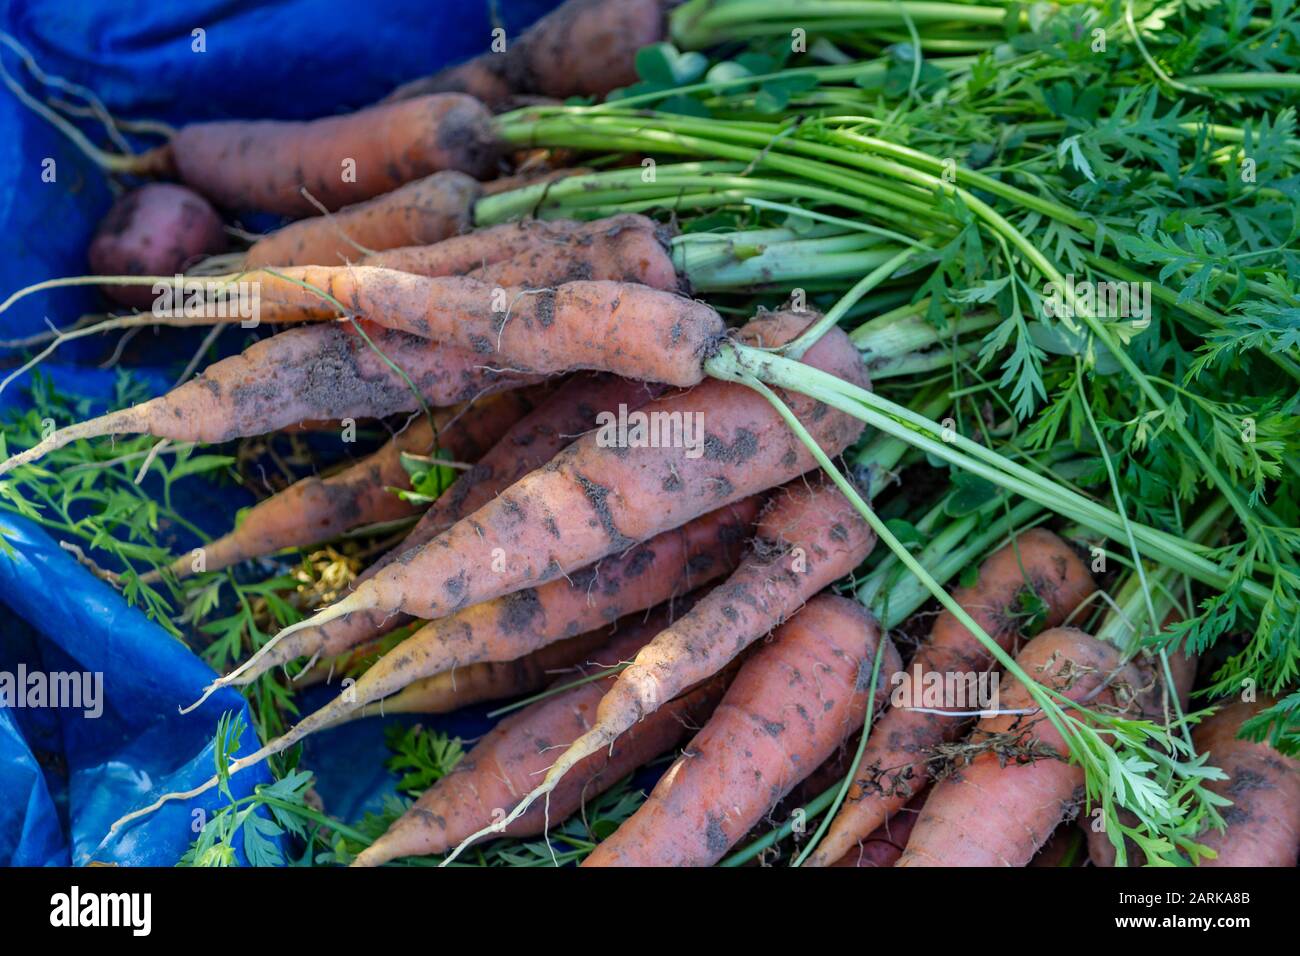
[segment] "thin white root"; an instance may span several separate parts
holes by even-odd
[[[610,743],[612,738],[601,728],[595,727],[575,741],[552,766],[541,784],[526,795],[514,809],[501,820],[488,825],[468,837],[457,846],[439,865],[447,866],[472,844],[495,834],[501,833],[524,814],[538,798],[549,795],[572,768],[587,757],[597,752]]]
[[[230,252],[212,255],[202,260],[187,270],[187,275],[198,276],[213,276],[226,275],[237,271],[242,266],[245,256],[245,252]]]
[[[210,780],[196,788],[188,791],[164,794],[148,806],[131,812],[121,817],[111,825],[105,840],[111,838],[123,827],[136,820],[151,814],[169,802],[191,799],[204,793],[216,785],[218,778],[214,776]]]
[[[185,715],[193,711],[202,705],[213,693],[227,685],[222,683],[222,678],[218,678],[209,684],[199,698],[188,706],[178,708],[179,714]]]
[[[210,694],[221,687],[232,685],[240,686],[249,683],[262,673],[261,669],[246,678],[241,677],[246,672],[268,656],[273,648],[283,639],[296,632],[312,627],[318,627],[330,621],[356,611],[367,610],[372,606],[366,599],[364,592],[358,590],[319,612],[315,615],[282,630],[243,663],[224,676],[215,681],[200,700],[181,712],[185,713],[202,703]]]
[[[231,776],[270,757],[282,752],[312,733],[330,726],[339,716],[353,706],[340,697],[333,700],[295,725],[278,738],[269,742],[250,755],[231,761],[226,775]],[[191,790],[163,795],[147,807],[132,812],[118,819],[109,829],[110,837],[126,824],[150,814],[168,802],[191,799],[204,793],[216,786],[220,780],[216,775],[203,784]]]
[[[138,431],[141,417],[139,410],[141,406],[135,406],[59,429],[31,448],[19,453],[0,463],[0,475],[4,475],[13,469],[32,462],[77,440],[95,438]]]
[[[133,482],[136,486],[141,484],[157,456],[169,443],[171,439],[163,438],[150,449],[144,461],[138,471]]]

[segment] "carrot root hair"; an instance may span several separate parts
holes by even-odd
[[[560,757],[552,766],[541,784],[527,794],[511,812],[502,819],[483,828],[463,840],[439,865],[445,866],[451,863],[470,845],[491,835],[502,832],[524,814],[538,799],[551,793],[570,770],[583,760],[612,744],[617,735],[609,733],[606,729],[598,726],[578,738]]]
[[[284,628],[245,661],[230,672],[212,682],[197,701],[179,711],[183,714],[189,713],[207,700],[216,691],[228,686],[246,686],[278,663],[283,663],[300,655],[293,653],[287,658],[281,653],[272,658],[270,653],[287,638],[306,629],[318,627],[328,622],[356,611],[368,610],[371,606],[363,592],[354,592],[308,618]]]
[[[97,438],[115,434],[129,433],[139,430],[142,418],[137,407],[113,412],[59,429],[31,448],[12,456],[0,464],[0,476],[14,469],[33,462],[77,440]]]
[[[341,716],[348,713],[353,706],[340,695],[304,719],[277,738],[269,742],[253,753],[232,761],[227,768],[227,778],[287,749],[311,734],[332,725]],[[190,790],[163,794],[150,805],[126,814],[113,823],[108,832],[110,838],[131,822],[149,815],[169,802],[192,799],[217,786],[221,778],[215,775],[204,783]]]

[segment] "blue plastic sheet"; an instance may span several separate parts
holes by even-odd
[[[195,699],[214,675],[198,658],[81,566],[37,525],[2,511],[0,529],[13,551],[0,558],[0,671],[100,675],[103,713],[88,717],[84,708],[0,708],[0,865],[61,865],[97,862],[171,866],[194,839],[195,809],[219,806],[215,792],[193,802],[171,804],[111,842],[102,842],[112,820],[164,792],[194,787],[213,772],[212,742],[220,713],[243,710],[242,698],[227,690],[184,718],[176,710]],[[492,31],[488,2],[417,0],[277,0],[257,3],[205,0],[176,4],[142,0],[0,0],[0,27],[28,48],[45,72],[94,89],[114,116],[183,121],[217,118],[306,118],[356,108],[378,99],[394,86],[485,49]],[[7,94],[0,96],[0,296],[40,278],[85,273],[88,240],[112,198],[102,175],[69,141]],[[331,813],[349,820],[378,807],[393,781],[383,770],[382,725],[364,721],[329,732],[305,751],[304,764],[317,774],[317,790]],[[0,317],[0,339],[30,334],[50,320],[62,325],[98,306],[95,291],[81,288],[36,296]],[[41,367],[62,391],[105,398],[112,390],[114,372],[95,367],[103,344],[71,343]],[[553,6],[557,0],[511,0],[499,10],[511,35]],[[218,509],[198,489],[192,508],[220,522],[248,501],[233,496]],[[134,367],[136,378],[160,392],[173,380],[178,368]],[[268,778],[261,767],[231,780],[236,797]],[[33,92],[40,90],[10,52],[0,51],[7,70]],[[22,406],[24,394],[19,383],[0,396],[0,415]],[[466,736],[481,733],[488,723],[479,712],[457,718]],[[86,120],[81,127],[103,144],[102,131]],[[250,729],[241,742],[242,753],[257,746]],[[204,52],[194,51],[195,30],[203,30]],[[42,180],[53,160],[54,181]]]

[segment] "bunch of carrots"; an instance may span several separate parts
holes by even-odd
[[[1019,7],[830,1],[808,9],[760,0],[570,0],[507,45],[350,114],[301,123],[254,120],[191,124],[144,153],[105,152],[49,104],[16,90],[125,187],[88,249],[92,276],[48,279],[8,295],[0,312],[61,285],[98,285],[116,310],[8,344],[22,373],[68,341],[150,327],[250,327],[247,347],[207,365],[168,392],[56,429],[7,428],[2,503],[41,521],[71,453],[112,462],[111,438],[155,437],[141,475],[163,447],[230,446],[369,423],[388,437],[342,464],[308,459],[306,475],[262,498],[225,534],[174,554],[138,543],[95,571],[198,643],[204,622],[167,606],[196,582],[245,581],[335,545],[354,556],[355,573],[320,606],[289,608],[177,720],[204,720],[234,688],[294,719],[252,753],[222,755],[218,776],[188,793],[149,793],[104,836],[107,845],[167,802],[202,800],[232,775],[267,760],[283,775],[303,738],[352,720],[455,711],[488,701],[521,701],[447,772],[369,835],[336,820],[336,860],[366,867],[556,835],[551,858],[594,866],[701,866],[783,860],[806,866],[1022,866],[1087,858],[1094,864],[1295,865],[1300,848],[1297,452],[1295,281],[1252,258],[1294,254],[1199,233],[1173,210],[1143,235],[1102,208],[1126,174],[1172,208],[1180,175],[1178,136],[1198,136],[1195,161],[1233,170],[1244,157],[1273,177],[1243,197],[1268,209],[1238,222],[1247,242],[1296,211],[1295,79],[1227,80],[1199,69],[1182,46],[1158,45],[1106,3],[1082,3],[1030,24]],[[1119,68],[1155,85],[1150,105],[1098,84],[1074,91],[1053,62],[1081,56],[1080,23],[1114,45]],[[1145,285],[1157,304],[1140,325],[1114,320],[1064,275]],[[555,829],[648,767],[616,826],[585,840]],[[1229,124],[1161,112],[1171,92],[1204,93],[1235,82]],[[228,223],[248,211],[285,216],[283,227],[253,238]],[[293,694],[324,683],[338,694],[299,716]],[[1096,132],[1127,110],[1139,126],[1129,140]],[[160,304],[155,286],[184,273],[187,291]],[[1232,444],[1242,417],[1264,434]],[[262,586],[282,613],[292,589]],[[1043,283],[1068,290],[1052,309]]]

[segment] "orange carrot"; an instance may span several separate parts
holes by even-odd
[[[309,266],[243,274],[240,280],[259,289],[259,317],[265,323],[337,319],[339,307],[313,290],[321,290],[356,313],[384,326],[469,350],[488,360],[521,371],[552,374],[587,368],[685,387],[703,380],[703,363],[725,334],[722,320],[710,306],[639,284],[611,281],[580,281],[544,288],[499,287],[477,279],[456,276],[428,277],[368,266]],[[206,313],[195,318],[173,314],[166,319],[177,324],[209,323],[214,320]]]
[[[659,392],[657,387],[609,376],[579,375],[562,386],[536,410],[521,420],[469,471],[461,475],[448,491],[431,505],[404,541],[364,572],[355,583],[360,586],[413,548],[426,544],[457,521],[491,501],[497,494],[536,468],[541,467],[578,436],[592,429],[600,411],[616,411],[622,403],[635,410]],[[382,610],[365,610],[328,622],[322,626],[296,632],[274,647],[269,646],[258,662],[245,665],[238,683],[249,683],[269,669],[301,657],[337,655],[359,643],[402,626],[413,619],[409,615]]]
[[[401,460],[402,453],[426,455],[438,449],[458,461],[473,460],[532,407],[532,390],[524,389],[486,397],[468,406],[437,410],[431,418],[422,415],[412,419],[382,448],[327,477],[309,476],[251,507],[238,528],[202,547],[203,569],[210,572],[287,548],[305,546],[330,539],[352,528],[402,518],[417,513],[419,507],[399,497],[390,488],[410,485]],[[184,577],[193,570],[193,556],[185,555],[170,566],[175,576]]]
[[[933,787],[897,866],[1026,866],[1059,825],[1074,811],[1083,789],[1084,771],[1079,765],[1068,763],[1069,749],[1056,727],[1038,710],[1025,685],[1008,673],[1001,683],[998,714],[981,720],[968,743],[986,745],[971,759]],[[1137,714],[1142,677],[1133,665],[1123,665],[1117,649],[1073,628],[1053,628],[1033,639],[1017,657],[1017,663],[1033,679],[1096,711],[1107,706]],[[1023,755],[1009,758],[1007,750],[1017,751]],[[1029,709],[1031,714],[1005,713]]]
[[[247,251],[244,261],[246,268],[316,264],[333,265],[361,260],[369,251],[437,243],[466,231],[472,226],[473,205],[482,193],[481,185],[470,176],[453,170],[445,170],[406,184],[377,197],[345,207],[331,216],[306,218],[290,224],[259,239]]]
[[[894,866],[902,854],[929,792],[927,788],[916,795],[898,812],[831,866],[839,868],[881,868]]]
[[[451,617],[431,622],[376,662],[352,687],[258,750],[229,764],[230,775],[283,751],[312,733],[337,724],[364,705],[391,695],[416,680],[468,664],[515,659],[553,641],[577,635],[624,615],[684,594],[730,569],[736,558],[744,532],[757,508],[756,500],[729,505],[687,527],[666,533],[571,577],[464,608]],[[110,834],[169,800],[193,798],[218,784],[218,776],[192,790],[164,795],[151,806],[123,816],[110,829]],[[200,700],[185,710],[194,709],[216,689],[239,675],[238,671],[211,686]]]
[[[1225,831],[1210,830],[1196,839],[1218,856],[1201,859],[1198,865],[1209,867],[1296,867],[1300,850],[1300,760],[1283,755],[1269,745],[1238,738],[1242,723],[1276,702],[1264,694],[1256,702],[1230,702],[1198,727],[1192,737],[1197,752],[1210,754],[1209,763],[1224,770],[1228,779],[1208,782],[1206,788],[1234,802],[1220,811],[1226,827]]]
[[[127,192],[117,199],[97,229],[89,248],[88,257],[92,273],[102,275],[145,275],[170,276],[183,272],[194,261],[206,255],[222,252],[226,245],[226,236],[220,216],[203,197],[184,187],[165,183],[150,183]],[[155,299],[149,287],[105,285],[102,289],[108,297],[120,303],[147,310]]]
[[[571,96],[601,96],[615,89],[636,82],[635,55],[639,49],[666,37],[666,8],[671,5],[663,0],[569,0],[525,31],[519,38],[509,40],[503,52],[487,52],[465,63],[403,85],[391,94],[389,100],[442,91],[462,91],[496,107],[518,94],[533,94],[562,99]]]
[[[805,866],[827,866],[846,854],[856,843],[878,828],[930,780],[929,761],[935,745],[958,738],[970,723],[969,718],[951,717],[896,707],[886,714],[869,739],[859,767],[859,775],[834,821]],[[1035,595],[1046,604],[1046,625],[1058,625],[1094,588],[1086,568],[1064,542],[1045,529],[1032,529],[991,556],[981,567],[976,585],[956,590],[952,596],[990,636],[1007,648],[1021,629],[1020,600],[1026,595]],[[960,674],[985,672],[993,659],[980,642],[947,610],[936,618],[929,640],[912,659],[900,690],[925,685],[914,680],[914,673]]]
[[[745,533],[757,509],[756,500],[747,500],[715,512],[564,578],[465,608],[448,617],[429,622],[369,668],[353,688],[292,728],[281,740],[291,742],[371,702],[386,698],[419,679],[481,662],[513,660],[556,640],[572,637],[677,596],[732,569]],[[238,669],[218,684],[247,680]],[[327,655],[341,649],[322,647]]]
[[[681,284],[664,241],[665,233],[654,221],[639,215],[625,214],[589,222],[527,220],[483,229],[431,245],[389,249],[361,259],[360,264],[428,276],[465,275],[496,287],[536,288],[580,280],[612,280],[637,283],[668,291],[676,291]]]
[[[797,481],[776,493],[772,505],[760,521],[755,547],[729,579],[700,600],[692,610],[643,649],[602,699],[595,724],[558,757],[542,782],[514,812],[521,813],[537,799],[549,793],[578,761],[605,747],[659,705],[717,672],[746,648],[797,612],[813,595],[837,579],[851,572],[869,553],[876,540],[871,528],[832,484],[819,483],[811,488]]]
[[[138,172],[173,175],[220,206],[233,209],[252,209],[287,215],[315,215],[318,207],[303,194],[304,189],[320,204],[331,210],[390,192],[404,184],[442,170],[458,170],[485,179],[496,169],[498,147],[492,118],[482,104],[464,94],[448,93],[377,105],[350,114],[303,122],[267,121],[223,121],[186,125],[165,145],[137,157]]]
[[[696,415],[704,416],[702,442],[676,442],[677,447],[617,447],[616,437],[603,430],[583,436],[538,469],[419,549],[412,550],[331,607],[281,634],[316,626],[360,609],[399,611],[428,619],[556,578],[731,502],[735,502],[812,469],[815,460],[764,397],[744,386],[710,380],[691,390],[672,393],[645,405],[642,411],[693,424]],[[861,434],[861,422],[793,392],[784,398],[827,454],[838,454]],[[833,328],[802,358],[805,363],[854,382],[867,382],[858,354],[846,335]],[[749,323],[742,333],[774,345],[788,340],[813,321],[810,316],[770,312]]]
[[[394,694],[356,710],[339,722],[394,713],[444,714],[481,702],[505,699],[534,692],[559,679],[564,671],[571,672],[566,679],[577,679],[584,663],[592,660],[593,653],[609,644],[612,636],[609,627],[605,626],[578,636],[549,644],[521,657],[507,661],[484,661],[417,680]],[[297,686],[304,686],[304,681],[295,681]]]
[[[243,258],[245,268],[282,267],[297,265],[337,265],[349,262],[365,262],[372,252],[407,247],[424,248],[456,237],[472,228],[474,204],[481,197],[583,172],[578,170],[565,169],[503,178],[481,183],[461,172],[446,170],[418,179],[377,197],[344,207],[332,215],[308,217],[271,232],[254,243]],[[422,272],[429,275],[454,274],[449,270]],[[479,230],[481,235],[505,228]],[[381,260],[368,264],[387,265]],[[401,264],[387,267],[402,269]]]
[[[881,637],[875,621],[859,604],[843,598],[825,595],[813,598],[742,666],[709,721],[660,780],[645,803],[588,857],[583,866],[709,866],[721,859],[728,849],[758,823],[791,788],[823,762],[864,719],[869,698],[873,662]],[[900,667],[898,654],[886,637],[884,672]],[[878,706],[889,693],[883,683],[875,690]],[[598,709],[597,724],[608,706],[608,693]],[[641,667],[642,650],[631,667]]]
[[[421,398],[433,406],[447,406],[536,381],[525,376],[485,367],[482,358],[467,352],[433,344],[421,338],[366,324],[368,343],[350,325],[333,323],[287,330],[258,342],[240,354],[215,362],[200,375],[163,396],[56,431],[35,446],[0,463],[0,474],[80,439],[119,434],[146,434],[183,441],[218,442],[270,432],[304,419],[337,418],[376,418],[419,409]]]
[[[400,857],[443,853],[498,816],[512,809],[552,758],[552,750],[578,737],[586,728],[611,677],[574,687],[537,702],[502,721],[445,777],[426,793],[352,864],[356,866],[375,866]],[[585,760],[553,795],[548,814],[540,806],[520,818],[505,832],[509,836],[531,836],[577,811],[587,799],[603,792],[632,770],[674,746],[690,726],[705,717],[722,692],[723,682],[717,679],[670,702],[614,744]],[[606,649],[593,655],[597,666],[614,666],[629,657],[671,619],[661,612],[621,633]]]
[[[548,462],[575,440],[598,427],[602,413],[616,414],[622,406],[630,412],[641,408],[664,391],[660,386],[606,375],[578,375],[564,384],[535,410],[521,419],[429,508],[404,542],[407,549],[426,543],[467,515],[488,503],[500,492]]]

